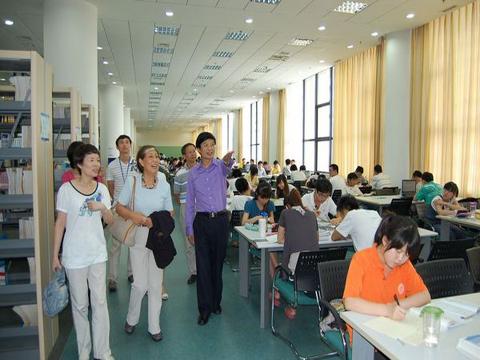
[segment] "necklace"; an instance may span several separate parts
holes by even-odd
[[[147,185],[144,178],[144,175],[142,175],[142,186],[147,189],[154,189],[157,185],[157,179],[155,176],[154,181],[152,185]]]

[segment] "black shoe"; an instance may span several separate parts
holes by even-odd
[[[108,286],[109,292],[115,292],[117,289],[117,283],[113,280],[109,280],[108,282]]]
[[[134,281],[133,275],[129,275],[128,277],[128,281],[131,283],[135,282]]]
[[[220,305],[219,304],[218,308],[213,311],[214,314],[219,315],[222,313],[222,309]]]
[[[135,325],[133,326],[128,324],[128,322],[125,322],[124,329],[127,334],[131,335],[134,331],[135,329]]]
[[[202,326],[208,323],[209,317],[209,315],[199,315],[197,323],[198,323],[198,325]]]
[[[151,337],[153,341],[158,342],[162,340],[163,339],[163,335],[162,332],[160,332],[156,334],[150,334]]]
[[[188,279],[187,281],[187,285],[188,283],[189,285],[195,283],[197,278],[197,275],[196,274],[192,274]]]

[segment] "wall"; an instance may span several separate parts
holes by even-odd
[[[278,91],[270,92],[270,103],[269,126],[269,159],[263,159],[268,161],[271,165],[275,159],[276,161],[278,156],[277,149],[278,128],[279,112],[279,95]]]
[[[173,149],[178,148],[178,154],[175,155],[180,156],[180,148],[186,143],[191,142],[191,130],[183,132],[176,130],[165,130],[145,129],[141,129],[137,128],[136,137],[136,147],[137,149],[143,145],[147,145],[148,144],[157,146],[166,151],[176,151]],[[170,154],[173,156],[176,154]]]
[[[384,147],[383,168],[385,173],[389,174],[395,185],[401,186],[401,180],[410,178],[409,169],[409,129],[410,107],[410,66],[411,38],[410,30],[388,34],[386,38],[386,44],[384,70],[384,94],[385,98],[384,109]]]

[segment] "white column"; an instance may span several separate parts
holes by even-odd
[[[118,152],[115,145],[115,140],[124,133],[124,124],[123,91],[123,87],[114,85],[101,85],[99,88],[99,112],[100,134],[100,147],[102,162],[103,164],[107,164],[108,158],[113,158],[118,156]]]
[[[389,174],[395,185],[401,186],[401,180],[410,178],[409,169],[409,129],[410,107],[410,59],[411,39],[410,30],[388,34],[386,38],[385,65],[385,77],[384,82],[385,95],[384,140],[384,158],[382,166],[385,173]]]
[[[135,155],[140,146],[137,145],[140,145],[136,143],[136,131],[135,121],[132,117],[130,120],[131,136],[131,138],[133,143],[132,152],[133,155]]]
[[[98,83],[97,60],[97,8],[89,2],[82,0],[44,0],[44,16],[43,20],[44,28],[44,57],[46,62],[52,65],[54,76],[54,87],[74,87],[80,92],[82,103],[93,105],[98,110]]]
[[[124,134],[128,135],[131,139],[132,137],[131,118],[131,112],[130,108],[126,107],[125,107],[123,112],[124,128]]]
[[[264,160],[268,160],[269,164],[273,167],[273,161],[278,160],[277,147],[277,143],[279,114],[279,92],[275,91],[270,93],[270,103],[269,126],[269,154],[270,158]]]

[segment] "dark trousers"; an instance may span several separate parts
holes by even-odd
[[[213,218],[197,214],[194,221],[193,225],[195,244],[195,249],[197,272],[197,297],[199,313],[203,315],[208,315],[219,307],[221,302],[223,285],[222,276],[223,263],[226,255],[226,250],[228,238],[228,218],[226,213]]]

